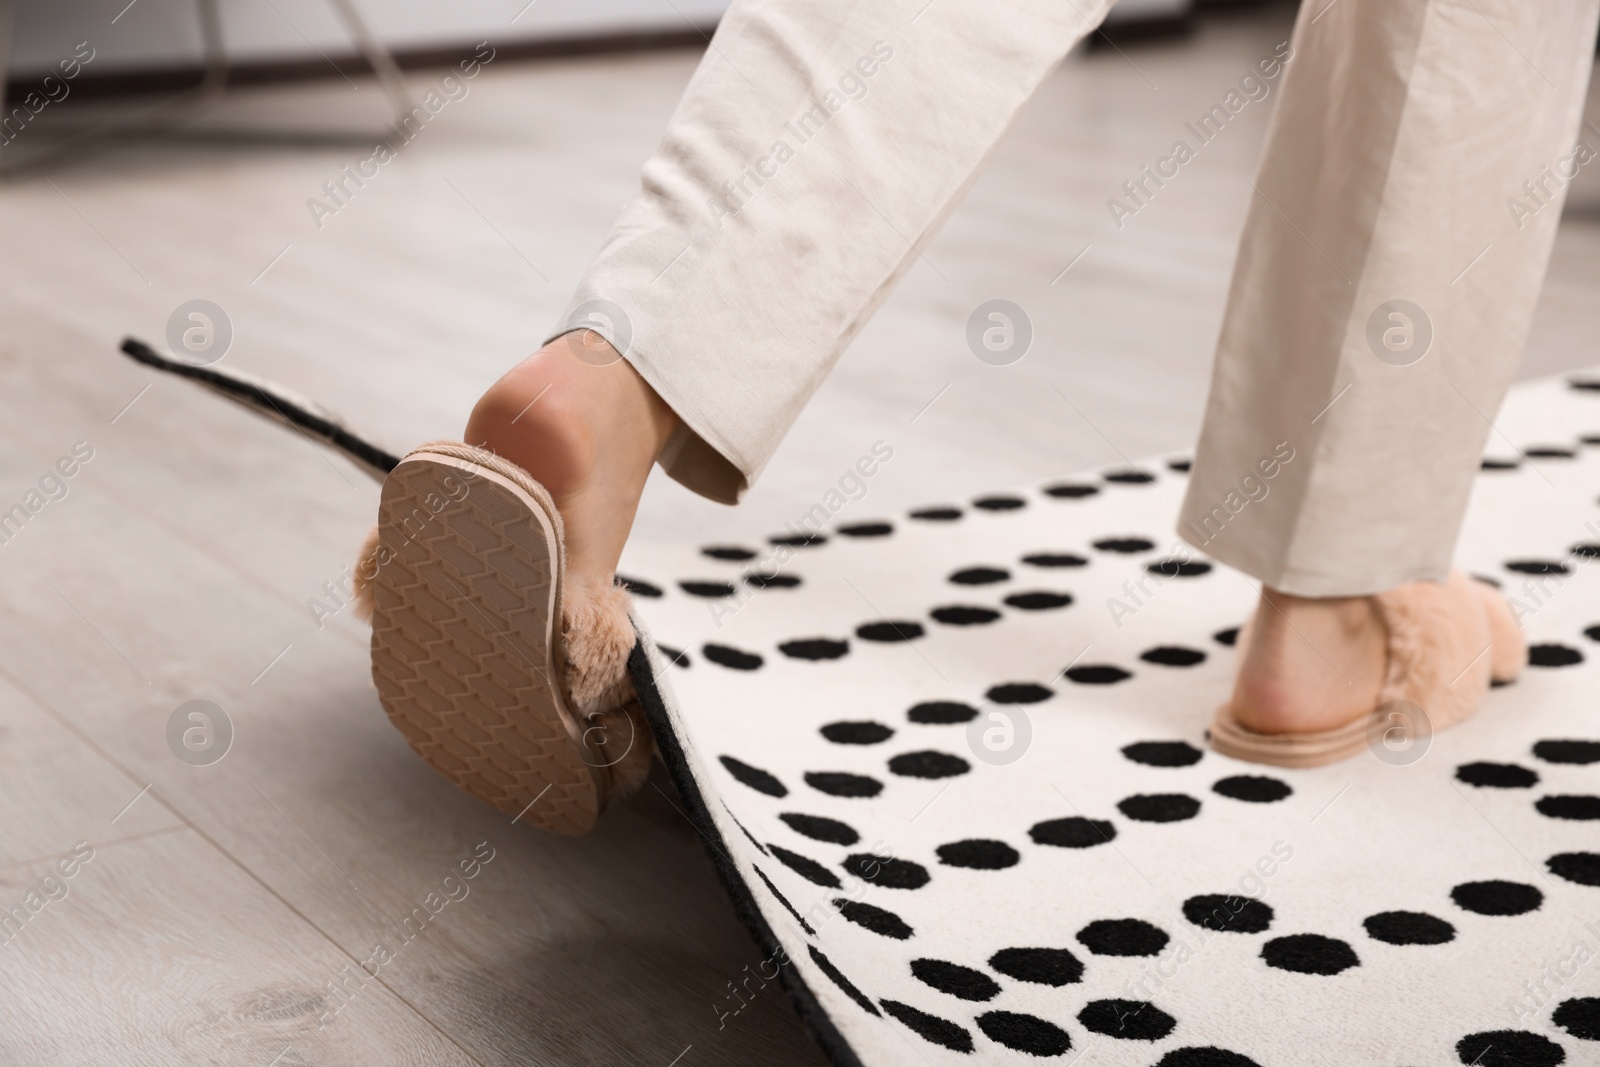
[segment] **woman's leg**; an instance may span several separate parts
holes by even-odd
[[[1574,155],[1594,50],[1598,0],[1315,0],[1303,6],[1240,248],[1195,468],[1178,528],[1183,537],[1212,556],[1260,579],[1265,588],[1235,702],[1247,726],[1273,732],[1327,728],[1371,710],[1383,664],[1382,628],[1367,596],[1413,581],[1441,581],[1447,574],[1481,451],[1524,345],[1561,210],[1565,178],[1593,153]]]
[[[707,497],[731,503],[750,485],[841,352],[910,264],[1020,107],[1060,58],[1101,21],[1112,0],[1019,0],[1002,6],[918,0],[868,5],[835,0],[736,0],[721,23],[656,153],[645,165],[641,192],[624,210],[549,344],[490,389],[473,414],[466,437],[522,465],[549,487],[566,523],[574,579],[609,583],[650,466],[658,457],[671,475]]]

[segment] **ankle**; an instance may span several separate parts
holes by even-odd
[[[1333,728],[1373,710],[1386,668],[1386,631],[1371,597],[1303,598],[1264,587],[1243,653],[1233,699],[1235,713],[1245,726],[1264,733],[1306,732]]]
[[[570,369],[541,349],[494,383],[476,403],[465,429],[466,443],[485,448],[525,468],[555,496],[563,496],[579,488],[595,464],[597,435],[591,414],[582,403]]]
[[[580,331],[557,338],[497,380],[476,404],[465,430],[467,442],[493,451],[528,469],[558,500],[585,488],[603,463],[607,482],[641,485],[678,423],[676,416],[641,376],[596,333]],[[598,358],[602,350],[613,358]]]
[[[476,405],[466,429],[466,442],[491,450],[523,468],[549,491],[565,523],[568,580],[597,596],[609,588],[651,469],[678,424],[677,417],[631,365],[615,353],[598,334],[566,334],[531,356],[496,382]],[[616,358],[603,358],[602,349]]]
[[[1296,626],[1309,625],[1329,634],[1356,635],[1373,625],[1377,619],[1375,604],[1371,596],[1357,596],[1314,598],[1298,596],[1263,586],[1256,621],[1257,632],[1278,637],[1291,635]]]

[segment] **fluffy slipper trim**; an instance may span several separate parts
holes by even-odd
[[[1527,644],[1516,617],[1504,597],[1495,587],[1483,582],[1474,582],[1488,617],[1492,645],[1490,654],[1492,682],[1502,684],[1515,680],[1528,663]]]
[[[653,738],[642,705],[631,697],[626,703],[593,714],[589,717],[586,738],[611,772],[610,802],[625,799],[638,791],[646,783],[655,749]]]
[[[1388,632],[1388,663],[1386,679],[1379,696],[1380,706],[1392,700],[1404,700],[1421,707],[1432,730],[1442,729],[1466,719],[1476,710],[1490,682],[1492,666],[1522,661],[1526,654],[1513,620],[1508,632],[1503,621],[1493,620],[1496,612],[1511,614],[1497,593],[1485,598],[1482,585],[1457,569],[1444,583],[1414,582],[1373,597]]]
[[[353,575],[353,591],[352,608],[358,619],[369,624],[373,619],[375,607],[375,587],[378,570],[379,525],[374,523],[365,538],[358,553]]]
[[[585,583],[569,582],[562,594],[562,630],[565,683],[570,706],[586,723],[585,737],[612,775],[610,801],[623,799],[637,791],[646,781],[654,751],[653,739],[642,707],[637,700],[627,669],[627,659],[637,639],[629,613],[630,597],[625,589],[615,584],[597,588]]]
[[[597,588],[569,581],[562,593],[562,635],[568,696],[574,712],[583,718],[618,707],[634,697],[627,671],[627,660],[636,640],[629,612],[629,595],[623,587],[614,584]]]

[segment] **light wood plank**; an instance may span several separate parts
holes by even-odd
[[[475,1062],[385,987],[384,968],[377,968],[378,981],[355,977],[357,964],[194,832],[187,829],[96,847],[42,907],[0,949],[0,982],[7,991],[8,1010],[1,1016],[0,1063],[19,1065],[194,1064],[296,1065],[360,1062],[406,1065],[468,1065]],[[55,868],[43,866],[0,872],[0,898],[9,908],[26,899]]]

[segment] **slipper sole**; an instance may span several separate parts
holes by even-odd
[[[605,779],[560,691],[556,640],[563,566],[558,514],[544,493],[533,494],[499,473],[458,456],[428,453],[425,448],[407,456],[385,480],[380,506],[379,539],[390,555],[375,577],[371,653],[373,678],[386,713],[416,753],[451,783],[523,823],[564,834],[581,834],[593,827],[605,800]]]

